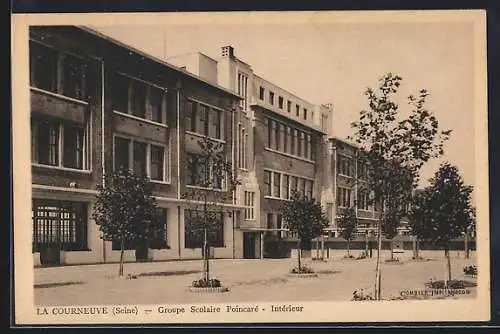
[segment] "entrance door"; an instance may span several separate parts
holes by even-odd
[[[136,257],[136,261],[147,261],[148,259],[148,242],[144,240],[142,240],[137,242],[135,251]]]
[[[254,259],[256,258],[255,253],[255,247],[256,237],[255,239],[256,234],[251,232],[244,232],[243,235],[244,259]]]

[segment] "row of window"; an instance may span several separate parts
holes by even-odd
[[[285,199],[290,199],[293,193],[297,192],[304,196],[311,198],[313,197],[313,181],[309,179],[293,176],[283,173],[266,170],[264,170],[264,195],[276,198]]]
[[[269,91],[268,98],[268,103],[271,105],[275,105],[275,94],[273,91]],[[285,107],[284,102],[284,98],[280,95],[278,98],[278,109],[284,110]],[[265,100],[265,88],[261,86],[259,88],[259,99],[263,101]],[[295,116],[299,119],[301,116],[301,108],[299,104],[295,104]],[[306,121],[308,118],[308,108],[302,108],[302,118]],[[287,100],[286,107],[286,111],[291,114],[292,111],[292,102]],[[311,111],[311,118],[314,118],[314,113],[315,112]]]
[[[311,160],[315,160],[315,151],[312,144],[312,135],[272,119],[266,119],[268,133],[267,148],[279,151],[288,154]]]
[[[338,174],[351,177],[356,177],[355,163],[353,158],[347,157],[348,156],[339,155],[337,159],[337,166]],[[368,180],[368,167],[366,163],[358,161],[357,166],[357,177],[362,180]]]
[[[354,190],[347,188],[343,188],[339,187],[337,190],[337,206],[346,208],[350,207],[354,204],[352,201],[353,199],[352,195]],[[371,210],[373,206],[372,207],[370,197],[368,191],[359,190],[357,193],[357,205],[358,209],[363,210]]]
[[[34,199],[32,213],[33,233],[33,252],[39,252],[44,245],[51,244],[59,244],[62,250],[67,251],[88,250],[88,204],[81,202],[50,200],[42,200]],[[185,210],[185,248],[201,248],[204,240],[204,234],[197,222],[202,218],[202,211]],[[163,249],[168,248],[167,208],[157,208],[156,213],[159,228],[151,233],[148,238],[148,247],[154,249]],[[212,220],[208,233],[208,242],[210,247],[224,247],[224,228],[222,212],[211,212]],[[124,249],[135,249],[137,244],[136,240],[126,240]],[[112,250],[119,250],[121,246],[119,240],[112,240]]]
[[[224,139],[223,126],[223,114],[221,110],[215,109],[201,103],[190,100],[187,103],[187,107],[185,111],[186,131],[194,132],[195,133],[217,139]]]

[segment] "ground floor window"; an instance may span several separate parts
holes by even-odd
[[[202,248],[204,241],[204,225],[205,217],[203,211],[191,210],[185,210],[185,248]],[[224,247],[224,234],[223,213],[212,211],[207,213],[208,220],[207,237],[209,247]]]
[[[156,216],[157,222],[153,224],[156,228],[151,230],[150,234],[148,238],[149,239],[127,240],[124,241],[124,250],[135,250],[140,247],[144,246],[153,249],[169,249],[168,243],[167,214],[167,209],[163,208],[156,208]],[[112,241],[112,250],[121,250],[121,240],[117,239]]]
[[[59,244],[61,250],[71,251],[72,250],[88,250],[87,237],[87,226],[88,222],[87,217],[87,203],[67,201],[34,199],[32,211],[33,231],[33,251],[38,252],[43,245],[54,244]]]

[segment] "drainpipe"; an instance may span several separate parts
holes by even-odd
[[[101,64],[101,131],[101,159],[102,181],[102,186],[104,187],[106,186],[105,177],[105,119],[105,73],[104,62],[103,60],[99,60]],[[103,237],[102,241],[103,251],[103,262],[105,263],[107,262],[106,247],[106,242]]]
[[[178,80],[176,90],[176,112],[177,134],[177,199],[180,200],[181,198],[181,192],[180,187],[181,189],[180,166],[180,83]],[[178,253],[179,261],[181,258],[181,207],[179,203],[177,207],[178,231]]]

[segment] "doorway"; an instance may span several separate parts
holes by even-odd
[[[244,259],[255,259],[256,257],[255,251],[256,237],[256,233],[250,232],[244,232],[243,235]]]

